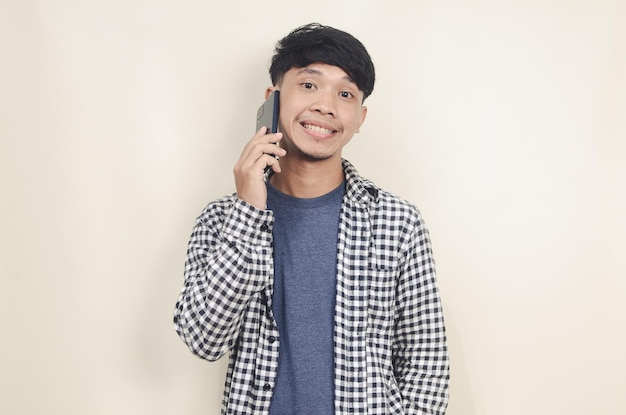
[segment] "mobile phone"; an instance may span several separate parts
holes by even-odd
[[[263,126],[267,127],[267,133],[278,133],[279,107],[279,91],[275,89],[272,93],[258,109],[256,121],[256,132]]]
[[[275,89],[271,94],[257,110],[256,131],[258,131],[263,126],[267,127],[266,134],[274,133],[278,133],[279,107],[279,91]],[[266,174],[271,169],[271,166],[268,165],[265,169]],[[279,157],[273,156],[277,159]]]

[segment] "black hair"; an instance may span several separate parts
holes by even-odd
[[[374,66],[370,56],[362,43],[352,35],[343,31],[316,23],[312,23],[296,28],[286,36],[277,42],[269,71],[272,83],[275,85],[280,82],[284,74],[293,67],[302,68],[314,63],[323,63],[339,67],[352,79],[364,95],[364,100],[373,92],[375,77]]]

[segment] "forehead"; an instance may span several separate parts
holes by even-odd
[[[303,77],[313,77],[326,79],[334,81],[348,82],[356,85],[353,79],[341,68],[337,66],[321,63],[313,63],[303,67],[294,67],[287,71],[286,76]]]

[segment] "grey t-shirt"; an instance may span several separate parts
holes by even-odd
[[[279,357],[277,378],[270,408],[270,415],[297,414],[334,414],[334,363],[333,340],[336,286],[337,246],[339,217],[346,182],[325,196],[309,199],[300,199],[282,193],[268,183],[268,208],[274,212],[275,220],[273,231],[275,274],[272,309],[279,331]]]

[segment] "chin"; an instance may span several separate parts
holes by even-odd
[[[308,161],[324,161],[329,159],[333,156],[321,154],[317,154],[305,153],[304,152],[300,154],[302,158]]]
[[[296,145],[294,145],[292,149],[288,151],[295,155],[302,160],[314,162],[319,161],[324,161],[329,159],[333,157],[333,154],[322,153],[316,152],[312,152],[306,149],[304,149]]]

